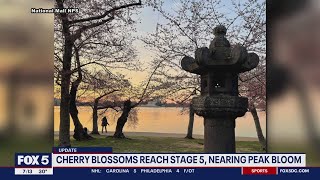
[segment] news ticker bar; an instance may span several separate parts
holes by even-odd
[[[59,174],[61,174],[60,170],[65,170],[70,169],[70,172],[76,172],[73,170],[77,169],[77,172],[86,172],[86,174],[99,174],[103,175],[103,174],[107,175],[114,174],[130,174],[134,175],[139,174],[166,174],[187,175],[198,174],[202,172],[210,172],[208,171],[202,171],[203,168],[59,168],[55,170]],[[251,167],[233,168],[229,168],[209,168],[209,169],[213,170],[217,169],[223,172],[235,172],[231,169],[241,169],[241,174],[240,171],[235,171],[242,175],[270,175],[301,174],[307,174],[311,173],[311,168],[302,168],[266,167]],[[53,168],[15,168],[15,175],[53,175]],[[227,170],[231,170],[233,171],[225,171]]]
[[[53,153],[15,153],[15,174],[20,175],[53,175],[53,168],[96,168],[96,170],[99,168],[127,168],[129,171],[136,168],[145,169],[151,168],[155,169],[157,168],[164,169],[177,168],[186,169],[225,167],[237,167],[242,168],[242,173],[245,174],[255,173],[266,174],[270,173],[271,174],[278,173],[277,167],[306,167],[306,154],[252,154],[218,154],[190,153],[186,154],[172,153],[159,153],[155,154],[145,153],[138,154],[118,153],[116,154],[112,153],[112,148],[53,148]]]

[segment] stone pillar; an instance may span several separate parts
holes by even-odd
[[[233,118],[227,118],[229,119],[221,118],[204,118],[204,152],[209,153],[235,153],[235,119]]]

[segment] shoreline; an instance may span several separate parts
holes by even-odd
[[[171,133],[167,133],[149,132],[125,132],[124,134],[127,136],[135,137],[135,136],[160,137],[176,137],[183,138],[187,135],[185,134]],[[252,137],[236,137],[236,141],[258,141],[258,138]],[[199,139],[203,139],[204,136],[202,135],[195,134],[194,133],[193,138]],[[114,134],[114,131],[108,131],[108,133],[99,134],[102,135],[106,135],[110,136]],[[54,135],[55,137],[59,135],[59,133],[58,131],[54,131]],[[73,135],[73,133],[74,132],[70,131],[70,135]]]
[[[140,105],[136,107],[151,108],[184,108],[188,109],[188,106],[152,106]],[[76,107],[90,107],[91,109],[91,106],[87,105],[79,105]],[[266,112],[266,111],[261,109],[257,109],[257,112]],[[60,108],[60,105],[55,105],[52,107],[56,108]]]

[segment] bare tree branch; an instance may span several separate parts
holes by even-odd
[[[137,106],[142,102],[145,95],[147,91],[149,85],[153,76],[157,70],[160,66],[162,62],[162,60],[155,68],[149,77],[149,78],[145,87],[142,94],[141,93],[141,97],[140,97],[138,102],[131,106],[133,108]]]
[[[89,25],[85,25],[78,29],[72,36],[73,41],[75,41],[75,40],[80,38],[82,33],[88,30],[89,29],[96,27],[97,27],[113,20],[114,18],[114,16],[110,17],[106,19],[100,21]]]
[[[96,20],[102,19],[106,17],[107,15],[112,14],[116,11],[122,9],[134,6],[142,5],[141,0],[138,1],[140,2],[128,4],[112,8],[112,9],[105,11],[102,15],[94,16],[86,18],[70,21],[70,24],[72,24],[84,22]]]

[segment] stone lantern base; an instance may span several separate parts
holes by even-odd
[[[216,95],[212,96],[202,96],[193,98],[192,102],[196,114],[204,117],[204,140],[205,138],[204,147],[204,151],[207,153],[235,153],[235,119],[244,115],[247,111],[248,103],[248,99],[243,97],[232,96],[224,95]]]

